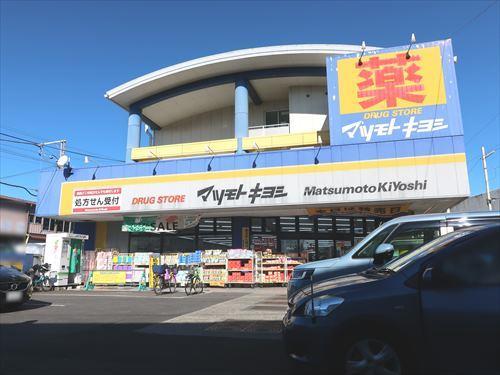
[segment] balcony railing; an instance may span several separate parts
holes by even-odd
[[[160,159],[189,157],[192,156],[202,156],[233,153],[237,151],[237,139],[223,139],[217,140],[177,144],[155,146],[136,148],[132,149],[132,159],[136,161],[148,161]],[[278,149],[285,149],[301,147],[309,147],[329,144],[328,132],[323,132],[313,131],[315,132],[275,134],[277,135],[251,136],[242,138],[242,147],[244,151],[249,152]],[[286,124],[280,124],[277,128],[286,128]]]
[[[289,134],[290,128],[289,123],[282,123],[278,124],[271,124],[265,125],[249,126],[249,137],[268,136],[272,135]]]

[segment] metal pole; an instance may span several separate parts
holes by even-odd
[[[481,147],[482,155],[482,161],[484,174],[486,189],[486,196],[487,204],[489,211],[492,211],[492,202],[490,194],[489,183],[488,173],[486,159],[488,156],[492,154],[493,153],[489,153],[487,156],[486,154],[484,146]]]

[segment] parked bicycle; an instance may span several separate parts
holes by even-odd
[[[185,290],[186,295],[197,294],[202,293],[203,291],[203,283],[200,277],[200,274],[199,267],[191,267],[186,277]]]
[[[154,278],[153,289],[156,295],[160,295],[163,294],[164,290],[168,289],[170,293],[176,293],[177,282],[176,277],[177,271],[177,267],[169,267],[165,264],[163,265],[154,265],[153,268]]]
[[[54,288],[47,273],[50,271],[50,265],[47,263],[44,264],[37,264],[33,266],[29,271],[28,269],[27,275],[31,277],[32,280],[33,290],[40,291],[49,291]]]

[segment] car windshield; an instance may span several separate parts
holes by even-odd
[[[430,242],[407,254],[395,259],[387,264],[382,268],[390,271],[397,272],[404,268],[411,263],[421,258],[446,246],[457,239],[469,234],[474,230],[470,229],[468,230],[461,230],[444,235]]]

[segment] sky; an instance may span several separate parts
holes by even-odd
[[[388,47],[408,44],[412,32],[420,42],[452,38],[454,51],[458,58],[456,68],[464,127],[471,193],[475,195],[486,191],[480,158],[482,145],[497,152],[488,158],[491,189],[500,187],[500,82],[499,67],[500,1],[347,2],[229,1],[214,2],[130,1],[0,1],[0,132],[38,142],[66,139],[68,150],[119,160],[124,160],[128,113],[103,97],[106,91],[139,76],[176,63],[216,53],[260,46],[309,43],[360,44],[364,40],[368,46]],[[54,167],[49,154],[57,154],[57,150],[47,148],[41,158],[36,146],[0,141],[0,181],[36,189],[38,185],[39,170]],[[0,185],[0,194],[29,199],[36,199],[21,189]],[[72,166],[83,166],[83,156],[73,154]],[[93,162],[104,164],[117,163],[109,160],[91,158]]]

